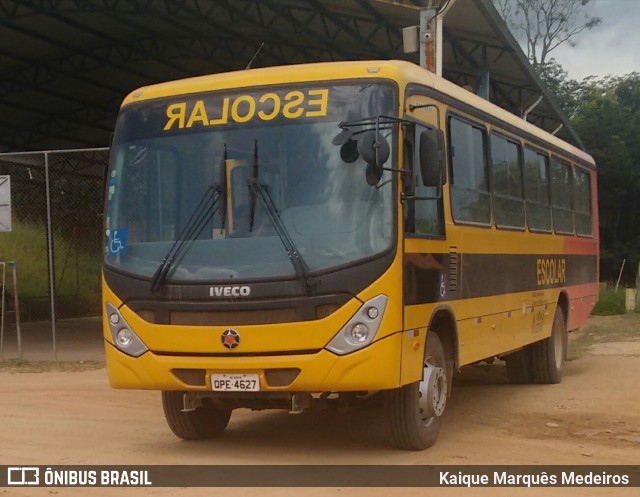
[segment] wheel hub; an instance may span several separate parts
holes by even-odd
[[[427,419],[441,416],[445,409],[447,394],[447,383],[445,370],[443,368],[434,366],[427,362],[424,367],[423,379],[419,385],[420,396],[419,405],[423,419]]]

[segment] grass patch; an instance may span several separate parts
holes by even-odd
[[[26,361],[17,359],[0,362],[0,372],[17,373],[35,373],[58,372],[79,372],[91,370],[103,369],[106,363],[98,361]]]
[[[568,360],[574,360],[587,354],[592,346],[599,343],[614,342],[633,341],[640,340],[640,314],[636,313],[629,313],[624,315],[603,317],[594,317],[590,318],[586,325],[577,332],[569,335],[570,339],[569,343]]]
[[[626,313],[625,304],[625,290],[623,289],[616,290],[612,288],[605,288],[600,291],[599,300],[592,312],[593,315],[600,316],[607,316],[624,314]]]
[[[590,333],[599,340],[604,341],[620,341],[640,339],[640,315],[636,313],[629,313],[619,316],[611,317],[606,319],[597,317],[590,319],[584,329],[585,332]]]
[[[570,336],[569,347],[568,345],[567,361],[577,360],[587,354],[591,346],[596,343],[597,339],[594,335],[594,333],[585,331],[574,338]]]
[[[83,248],[82,239],[71,240],[59,235],[54,235],[54,258],[56,295],[60,298],[68,297],[80,311],[78,315],[91,315],[99,313],[101,261],[99,253],[95,254]],[[49,295],[49,277],[46,227],[41,224],[14,221],[11,232],[0,234],[0,252],[3,260],[15,260],[17,264],[18,293],[21,300],[31,301],[35,298],[43,298]],[[7,290],[13,291],[11,277],[8,273]],[[43,305],[48,306],[48,299],[42,299]]]

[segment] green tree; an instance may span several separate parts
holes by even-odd
[[[538,65],[537,70],[539,75],[545,84],[554,96],[562,109],[569,117],[573,116],[581,105],[589,86],[589,81],[579,82],[569,78],[567,73],[559,63],[551,57],[548,61]]]
[[[592,0],[493,0],[495,6],[507,23],[514,35],[526,48],[526,53],[533,66],[543,65],[547,62],[549,54],[556,48],[565,43],[575,46],[575,37],[583,31],[592,29],[601,23],[601,18],[587,15],[585,8]]]
[[[588,79],[583,82],[581,101],[576,109],[572,120],[575,127],[598,165],[602,277],[608,279],[614,279],[624,258],[631,267],[636,267],[640,256],[640,157],[640,144],[637,138],[640,134],[640,74],[632,73],[626,76],[597,79]],[[627,277],[633,277],[631,270]]]

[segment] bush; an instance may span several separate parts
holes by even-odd
[[[616,290],[612,288],[603,288],[600,292],[599,300],[592,313],[594,315],[601,315],[603,316],[625,314],[626,313],[625,304],[625,290],[623,289]]]

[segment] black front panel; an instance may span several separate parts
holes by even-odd
[[[304,283],[298,279],[293,279],[274,281],[239,281],[234,283],[235,287],[250,287],[249,295],[241,296],[237,291],[235,296],[217,296],[214,289],[220,286],[227,287],[229,282],[193,285],[177,285],[167,284],[161,287],[156,295],[150,291],[150,280],[132,277],[118,272],[108,267],[104,267],[104,274],[107,285],[125,304],[142,315],[151,315],[147,320],[160,324],[170,324],[172,313],[207,312],[234,313],[246,313],[249,320],[251,311],[262,311],[275,313],[279,310],[291,310],[285,314],[293,317],[296,322],[318,319],[327,314],[326,309],[337,309],[379,278],[388,268],[393,260],[396,251],[391,251],[381,257],[362,263],[312,277],[313,290],[310,295]],[[234,324],[256,324],[252,321],[239,322],[234,318]],[[277,322],[292,321],[285,318]],[[221,322],[216,324],[224,325],[229,323]]]

